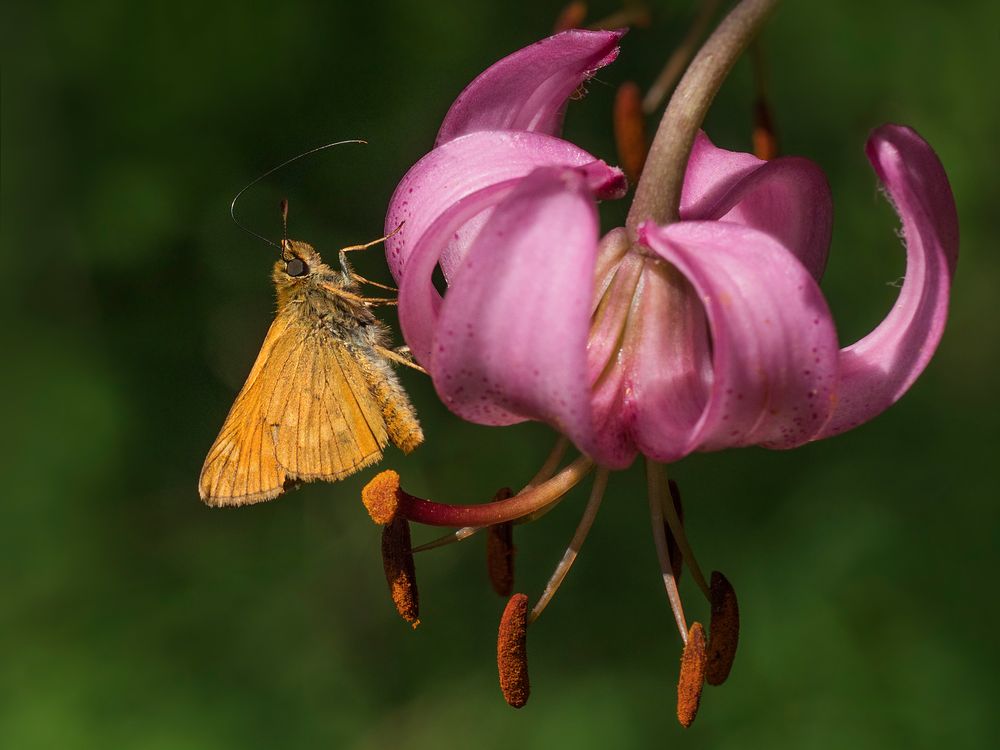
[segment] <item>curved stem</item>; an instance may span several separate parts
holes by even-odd
[[[406,495],[401,509],[406,518],[413,522],[435,526],[488,526],[515,520],[539,509],[567,492],[584,478],[594,467],[594,461],[582,455],[545,482],[505,500],[472,505],[452,505],[434,502]]]
[[[627,220],[626,225],[633,237],[640,223],[649,219],[663,225],[677,220],[682,186],[687,163],[695,137],[716,94],[736,61],[760,30],[779,0],[742,0],[725,18],[698,52],[676,89],[661,119],[646,161]]]

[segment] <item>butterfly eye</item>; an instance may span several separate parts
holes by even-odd
[[[308,269],[305,263],[300,258],[294,258],[286,263],[286,272],[289,276],[296,277],[302,276],[307,273]]]

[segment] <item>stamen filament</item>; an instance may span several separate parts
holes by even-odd
[[[643,100],[643,112],[650,114],[657,110],[683,73],[695,51],[697,45],[704,35],[710,22],[718,9],[721,0],[702,0],[696,16],[681,42],[671,54],[663,68],[647,92]]]
[[[595,519],[607,486],[609,471],[600,467],[596,472],[593,487],[582,517],[566,551],[547,584],[540,598],[533,608],[528,619],[529,624],[535,622],[549,603],[560,586],[574,563]]]
[[[688,629],[682,603],[671,563],[669,549],[664,524],[662,496],[666,490],[666,477],[663,466],[647,459],[647,488],[652,528],[656,550],[664,584],[678,630],[685,645],[688,639]]]
[[[661,496],[661,504],[665,513],[666,519],[675,540],[680,549],[685,562],[690,570],[695,581],[709,602],[711,602],[710,588],[704,575],[696,559],[685,534],[683,525],[676,511],[666,479],[666,473],[664,465],[651,462],[646,462],[651,466],[655,466],[662,475],[662,485],[666,493]]]
[[[778,4],[778,0],[740,0],[698,51],[675,90],[665,110],[655,135],[625,223],[633,238],[641,222],[652,220],[661,225],[678,220],[681,190],[688,160],[696,135],[715,96],[732,67]]]
[[[535,487],[523,491],[508,500],[470,505],[455,505],[433,502],[404,494],[402,511],[410,521],[433,526],[488,526],[518,519],[540,509],[563,495],[582,480],[594,467],[594,462],[586,456],[580,456],[550,479]]]
[[[522,491],[535,487],[551,478],[562,460],[570,442],[564,436],[560,436],[557,440],[545,462],[535,475],[525,486]],[[413,549],[414,553],[421,552],[464,540],[472,536],[485,527],[475,526],[465,526],[421,545]],[[548,509],[544,509],[522,520],[527,521],[534,520],[545,513]]]

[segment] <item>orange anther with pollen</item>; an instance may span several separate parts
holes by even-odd
[[[386,578],[393,601],[399,614],[415,628],[419,625],[419,600],[413,556],[411,550],[411,540],[409,524],[405,518],[399,517],[392,520],[384,527],[382,537],[382,550],[383,562]]]
[[[733,665],[739,638],[739,610],[735,591],[724,575],[717,571],[713,571],[710,584],[711,604],[711,615],[707,654],[708,661],[706,675],[706,681],[711,685],[721,685],[727,678]]]
[[[692,724],[698,712],[707,663],[705,633],[701,624],[695,621],[690,628],[687,641],[682,655],[677,695],[677,714],[679,722],[686,728]]]
[[[390,470],[386,470],[375,476],[362,490],[362,500],[364,505],[373,521],[379,525],[389,524],[395,517],[399,510],[401,493],[399,476],[397,472]]]
[[[527,595],[519,593],[510,598],[502,616],[499,629],[497,649],[497,658],[500,686],[504,697],[508,704],[516,708],[524,706],[528,699],[530,692],[526,650],[526,639],[528,608]]]

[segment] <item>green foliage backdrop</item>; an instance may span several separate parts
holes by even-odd
[[[913,125],[936,147],[953,182],[962,224],[962,251],[950,325],[937,358],[910,394],[884,418],[842,437],[788,453],[749,450],[691,457],[673,469],[685,492],[690,533],[706,566],[725,570],[741,595],[745,628],[731,682],[707,693],[696,725],[685,732],[671,718],[679,647],[657,572],[640,471],[618,475],[577,568],[529,638],[534,696],[519,713],[504,705],[495,682],[494,641],[501,603],[487,587],[480,540],[418,558],[424,624],[414,633],[393,613],[380,568],[377,534],[358,501],[368,473],[335,486],[309,486],[276,502],[232,512],[207,510],[194,490],[201,462],[259,345],[273,308],[269,249],[230,224],[227,201],[245,182],[287,157],[329,140],[364,136],[372,145],[339,149],[296,164],[258,186],[240,207],[246,223],[276,235],[278,198],[290,198],[292,235],[328,250],[377,236],[394,183],[427,149],[452,97],[487,64],[547,33],[560,3],[324,3],[62,2],[5,4],[2,27],[2,237],[5,270],[3,493],[0,529],[0,746],[11,748],[591,748],[978,748],[997,735],[997,428],[996,204],[1000,99],[996,96],[998,5],[987,0],[947,3],[882,0],[785,4],[764,36],[783,150],[815,159],[828,173],[836,202],[834,247],[825,286],[846,343],[867,331],[889,309],[904,265],[892,213],[878,194],[862,151],[868,129],[889,120]],[[427,380],[403,374],[427,429],[428,443],[411,457],[387,456],[411,489],[446,501],[475,501],[530,477],[552,440],[540,425],[492,430],[462,423],[439,405]],[[647,85],[687,26],[691,2],[656,4],[656,25],[627,36],[622,56],[569,112],[568,135],[613,161],[608,113],[615,84],[629,77]],[[585,497],[582,490],[543,521],[519,533],[519,587],[535,595],[563,551]],[[734,149],[749,146],[750,70],[740,64],[706,123],[715,142]],[[360,263],[366,276],[388,278],[375,251]],[[595,1],[595,17],[614,8]]]

